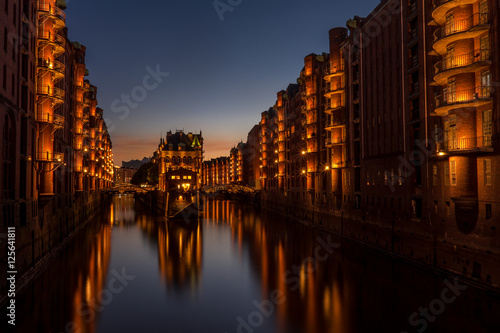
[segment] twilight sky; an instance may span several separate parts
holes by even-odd
[[[324,0],[219,0],[223,4],[239,4],[219,15],[214,6],[214,0],[152,0],[148,1],[114,0],[69,0],[66,12],[70,39],[79,42],[87,47],[86,65],[90,72],[89,81],[98,87],[98,98],[111,134],[115,164],[121,166],[121,161],[150,156],[159,143],[160,134],[170,130],[183,129],[187,132],[204,132],[206,159],[228,155],[231,147],[241,140],[246,141],[247,132],[259,121],[261,112],[274,105],[277,92],[295,82],[303,66],[303,58],[310,53],[328,52],[328,30],[338,26],[345,27],[345,22],[354,15],[365,16],[380,2],[375,0],[350,1]]]

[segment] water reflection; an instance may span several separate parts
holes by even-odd
[[[204,207],[204,217],[199,223],[181,224],[154,217],[130,196],[115,196],[110,207],[84,229],[57,259],[50,263],[45,271],[17,297],[17,332],[125,332],[264,332],[303,333],[398,332],[416,332],[423,324],[411,326],[409,316],[421,308],[428,308],[446,287],[445,278],[381,255],[269,212],[260,212],[251,205],[225,200],[206,200]],[[470,287],[427,322],[426,332],[500,332],[500,300]],[[136,278],[109,302],[102,298],[115,272],[123,267]]]
[[[208,201],[205,207],[206,223],[230,226],[234,246],[241,254],[242,248],[248,248],[250,264],[260,278],[261,292],[256,298],[261,304],[270,305],[269,301],[278,293],[284,302],[272,303],[276,324],[273,332],[359,332],[363,331],[378,332],[414,332],[424,327],[425,315],[415,317],[412,326],[409,322],[409,316],[421,308],[429,308],[429,304],[439,297],[447,286],[446,279],[453,284],[453,276],[441,277],[418,269],[393,259],[379,255],[356,245],[333,238],[328,234],[285,219],[278,215],[269,212],[255,213],[253,206],[244,206],[233,201]],[[460,332],[499,332],[500,321],[495,313],[500,313],[500,300],[486,297],[476,290],[469,288],[436,316],[430,311],[427,332],[455,331]],[[328,243],[338,243],[338,248],[328,254]],[[243,312],[242,316],[252,329],[256,328]],[[318,246],[322,248],[321,256],[316,256]],[[235,323],[233,331],[238,327]]]
[[[15,329],[19,332],[95,332],[95,320],[100,316],[101,296],[109,265],[111,249],[111,227],[107,218],[100,218],[84,227],[75,239],[68,244],[63,253],[53,260],[34,282],[16,296],[16,311],[17,317]],[[12,327],[7,331],[12,331]]]

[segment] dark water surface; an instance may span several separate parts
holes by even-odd
[[[150,332],[237,332],[246,333],[269,332],[339,333],[358,332],[500,332],[500,299],[480,292],[470,287],[464,290],[461,283],[456,284],[452,276],[445,278],[378,254],[320,231],[293,222],[274,214],[257,210],[253,206],[231,201],[206,201],[203,219],[198,223],[172,223],[150,215],[130,196],[114,196],[111,206],[79,233],[61,255],[29,286],[17,295],[17,332]]]

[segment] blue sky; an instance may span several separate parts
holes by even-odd
[[[98,100],[110,128],[116,165],[122,161],[151,155],[159,141],[160,133],[169,130],[204,131],[206,158],[228,154],[231,147],[241,140],[246,140],[247,133],[259,120],[260,114],[274,104],[278,92],[297,80],[306,54],[328,52],[328,30],[338,26],[345,27],[345,22],[354,15],[365,16],[376,7],[379,1],[283,0],[219,0],[225,4],[238,4],[222,14],[222,22],[212,0],[175,1],[85,0],[69,0],[66,12],[70,39],[79,42],[87,47],[86,65],[90,72],[89,81],[98,87]],[[158,80],[151,77],[144,81],[147,75],[158,68],[165,75]],[[132,103],[125,103],[121,97],[129,95]]]

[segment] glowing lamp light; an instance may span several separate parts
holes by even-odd
[[[438,154],[439,156],[443,156],[446,154],[443,152],[439,152]]]
[[[304,151],[302,151],[302,155],[305,155],[307,153]]]
[[[326,166],[325,169],[327,171],[330,169],[329,166]]]
[[[302,174],[305,174],[306,172],[306,170],[302,170]]]

